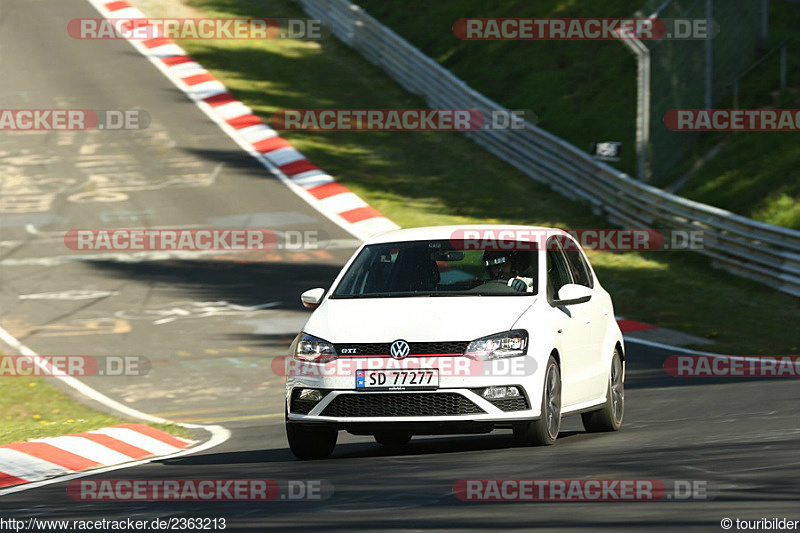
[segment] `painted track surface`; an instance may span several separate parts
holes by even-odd
[[[335,496],[322,502],[221,503],[73,502],[62,483],[0,498],[2,517],[84,518],[227,517],[230,530],[285,529],[306,530],[312,525],[338,529],[529,529],[614,528],[717,531],[720,518],[797,517],[800,432],[797,423],[798,388],[796,380],[680,380],[666,376],[661,366],[669,352],[629,344],[628,407],[624,432],[608,435],[585,435],[575,419],[568,419],[557,446],[545,449],[514,448],[507,435],[415,439],[405,452],[389,453],[367,439],[343,435],[332,461],[300,463],[292,459],[283,436],[281,379],[270,372],[271,358],[282,353],[306,316],[296,297],[304,289],[329,283],[356,243],[265,172],[125,42],[72,42],[63,31],[69,18],[98,16],[84,0],[37,2],[7,0],[0,8],[0,58],[7,73],[0,83],[0,107],[121,109],[140,108],[149,111],[154,123],[142,132],[2,134],[0,214],[0,324],[41,354],[146,355],[154,366],[146,377],[86,379],[96,389],[137,409],[176,420],[220,423],[234,431],[225,445],[198,456],[168,460],[124,471],[124,477],[144,479],[207,478],[327,479],[335,486]],[[255,256],[239,254],[127,262],[108,256],[75,262],[58,235],[71,228],[166,226],[239,227],[246,224],[273,229],[322,230],[342,245],[315,252],[277,252]],[[701,479],[721,492],[713,501],[528,504],[466,503],[452,497],[453,483],[462,478],[589,478]],[[98,291],[89,300],[63,294],[74,289]],[[100,190],[113,202],[86,202],[89,193]],[[100,478],[123,478],[119,471]]]

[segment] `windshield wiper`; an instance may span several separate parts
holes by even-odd
[[[350,299],[373,298],[390,298],[413,297],[421,297],[430,296],[430,293],[401,292],[389,293],[370,293],[351,295],[332,295],[330,299]]]
[[[444,292],[430,293],[426,296],[434,297],[438,297],[461,296],[474,296],[477,294],[461,291],[456,292]]]
[[[535,293],[512,292],[495,293],[473,292],[457,291],[459,292],[411,292],[377,293],[372,293],[352,295],[332,295],[330,299],[358,299],[381,298],[397,298],[420,297],[444,297],[493,296],[535,296]]]

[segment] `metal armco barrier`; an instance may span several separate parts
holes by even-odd
[[[707,237],[702,253],[711,257],[715,266],[795,296],[800,296],[800,231],[783,228],[760,222],[711,206],[685,199],[644,184],[592,158],[572,145],[532,124],[526,123],[526,130],[481,130],[465,133],[478,144],[535,180],[545,183],[564,196],[589,203],[594,211],[616,224],[634,228],[673,229],[704,232]],[[310,18],[322,20],[341,41],[355,49],[371,62],[381,68],[408,91],[424,98],[431,108],[478,109],[487,117],[494,111],[506,113],[506,109],[480,94],[360,8],[346,0],[298,0]]]

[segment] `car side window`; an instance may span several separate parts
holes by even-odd
[[[578,250],[568,250],[564,252],[571,271],[572,277],[575,283],[589,288],[593,288],[594,282],[591,271],[582,253]]]
[[[547,245],[547,259],[548,281],[548,288],[550,292],[550,296],[554,298],[558,296],[558,292],[561,287],[572,282],[570,271],[563,252],[555,239],[549,239]]]

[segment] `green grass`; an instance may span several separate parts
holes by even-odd
[[[453,36],[451,26],[456,19],[468,17],[629,17],[644,4],[644,0],[548,0],[532,2],[524,0],[463,0],[444,2],[409,0],[400,8],[394,3],[381,0],[358,0],[358,4],[480,92],[511,108],[530,108],[538,114],[540,126],[586,151],[592,141],[614,140],[623,142],[623,159],[615,167],[635,176],[634,146],[635,102],[635,62],[632,55],[619,42],[521,41],[461,41]],[[703,156],[712,145],[723,142],[725,146],[713,162],[693,173],[680,192],[687,197],[769,223],[800,229],[800,133],[746,133],[713,135],[689,155],[690,163]],[[775,104],[783,108],[800,108],[800,54],[795,40],[789,45],[788,86],[796,89],[787,92],[776,102],[773,93],[778,86],[778,55],[772,57],[742,81],[740,108],[758,108]],[[774,45],[795,34],[800,24],[800,9],[784,1],[771,2],[770,23],[770,43]],[[690,167],[688,163],[673,173],[673,180]],[[718,102],[717,107],[731,107],[729,102]]]
[[[587,206],[567,200],[508,166],[459,134],[428,132],[315,132],[294,131],[283,133],[301,152],[403,227],[467,223],[511,223],[544,225],[568,228],[603,228],[611,225],[592,215]],[[707,259],[688,253],[596,253],[589,254],[601,281],[614,297],[617,314],[716,340],[718,351],[730,353],[795,353],[799,351],[796,331],[800,310],[796,299],[711,268]],[[275,110],[290,108],[401,108],[425,106],[423,102],[409,95],[379,70],[333,38],[323,42],[271,41],[183,42],[182,46],[267,121]],[[282,0],[190,0],[203,16],[239,17],[304,17],[296,4]]]
[[[716,157],[690,174],[689,178],[679,192],[689,198],[721,207],[742,215],[773,224],[800,230],[800,132],[740,132],[712,134],[706,137],[689,158],[689,163],[704,155],[713,146],[721,144],[722,148]],[[773,55],[744,78],[741,83],[739,107],[744,109],[771,108],[800,109],[800,56],[797,39],[792,39],[788,44],[787,89],[781,92],[778,88],[780,58],[778,54]],[[787,38],[794,37],[800,22],[800,9],[785,2],[771,2],[769,50]],[[718,104],[720,108],[733,107],[731,99]]]
[[[538,115],[538,125],[587,152],[594,141],[620,141],[624,145],[622,160],[614,166],[630,174],[635,174],[636,57],[620,41],[468,41],[455,38],[452,29],[453,23],[460,18],[479,17],[517,18],[616,17],[629,18],[644,4],[643,0],[471,0],[445,1],[411,0],[399,4],[382,0],[357,0],[357,4],[484,95],[511,109],[531,109]]]
[[[21,441],[89,431],[106,427],[131,422],[114,416],[96,411],[81,404],[66,394],[56,389],[40,378],[0,376],[0,445]],[[181,437],[192,438],[191,432],[179,426],[164,424],[148,424]]]
[[[682,195],[701,202],[710,203],[740,214],[773,224],[800,230],[800,133],[790,132],[749,133],[736,133],[716,136],[713,140],[724,144],[718,155],[696,170],[680,191]]]

